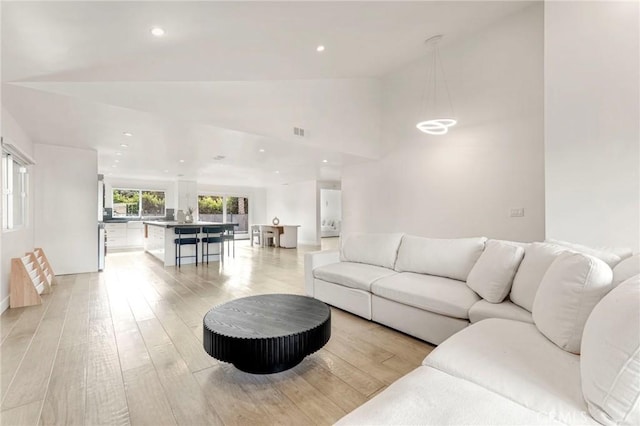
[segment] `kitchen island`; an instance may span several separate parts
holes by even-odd
[[[223,226],[227,232],[232,231],[239,224],[235,223],[201,222],[187,223],[182,223],[175,221],[144,221],[144,250],[161,261],[166,266],[175,266],[175,245],[174,240],[178,237],[175,233],[175,228],[201,228],[205,226]],[[195,255],[195,246],[183,246],[182,249],[183,256]],[[210,255],[219,255],[219,249],[214,243],[210,247]],[[182,259],[182,264],[195,263],[195,257]],[[201,239],[206,235],[200,232],[197,237]],[[200,256],[203,250],[198,249]]]

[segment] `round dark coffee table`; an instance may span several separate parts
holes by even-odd
[[[206,352],[216,359],[234,364],[239,369],[246,372],[257,374],[275,373],[289,369],[301,362],[304,357],[322,348],[331,336],[331,312],[328,306],[319,300],[304,296],[285,294],[267,294],[237,299],[215,307],[203,317],[203,345]]]

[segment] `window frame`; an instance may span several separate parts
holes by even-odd
[[[162,218],[166,217],[166,208],[167,210],[166,195],[167,191],[163,189],[151,189],[133,188],[115,187],[111,187],[111,194],[112,217],[117,218],[122,218],[126,219],[137,218],[143,219],[144,218]],[[116,204],[114,201],[114,191],[129,191],[138,192],[138,215],[132,215],[116,216],[112,213],[115,211],[114,204]],[[155,192],[162,193],[164,197],[164,215],[143,215],[142,202],[142,192]]]

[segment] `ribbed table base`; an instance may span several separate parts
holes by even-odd
[[[269,374],[284,371],[297,365],[308,355],[317,351],[327,343],[331,334],[331,320],[330,309],[320,301],[308,297],[291,295],[263,295],[240,299],[218,306],[207,313],[203,320],[203,347],[207,353],[218,360],[231,363],[240,370],[255,374]],[[261,335],[256,331],[254,337],[247,337],[247,330],[260,330],[270,321],[285,324],[282,328],[282,335]],[[295,333],[297,316],[299,320],[301,330]],[[271,308],[282,309],[271,311],[265,310],[265,304]],[[279,306],[278,302],[287,302]]]

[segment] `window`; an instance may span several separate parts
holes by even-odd
[[[141,206],[142,216],[165,216],[165,193],[162,191],[141,191]]]
[[[248,238],[248,225],[249,201],[247,197],[226,196],[216,195],[198,195],[198,214],[200,221],[221,222],[228,222],[238,223],[236,230],[236,238]]]
[[[28,172],[25,164],[19,161],[11,154],[3,152],[2,157],[2,172],[3,190],[2,215],[3,229],[12,229],[19,228],[26,225],[27,211]]]
[[[214,195],[199,195],[198,198],[198,214],[201,219],[204,215],[211,216],[219,216],[209,218],[210,221],[222,222],[223,206],[223,197]]]
[[[165,216],[165,192],[161,191],[130,189],[113,189],[112,196],[113,217],[144,217],[157,216],[155,217]]]

